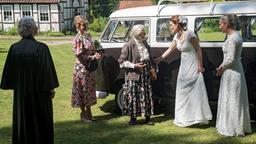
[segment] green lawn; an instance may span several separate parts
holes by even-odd
[[[217,134],[214,126],[216,121],[212,121],[208,126],[196,126],[188,128],[182,128],[178,127],[173,124],[173,110],[174,104],[172,101],[168,107],[170,107],[171,114],[165,115],[163,114],[155,115],[153,119],[157,125],[153,126],[142,125],[132,126],[127,125],[129,118],[125,116],[120,116],[116,109],[113,95],[108,96],[106,99],[99,99],[98,104],[93,107],[93,113],[97,120],[96,122],[91,124],[81,123],[79,120],[79,109],[72,108],[70,105],[70,99],[72,79],[72,70],[74,61],[74,57],[71,48],[71,44],[52,45],[49,46],[57,70],[60,86],[56,91],[56,95],[54,99],[54,108],[55,144],[143,144],[141,143],[150,144],[207,144],[229,144],[242,143],[251,144],[256,143],[256,130],[254,125],[253,129],[254,133],[245,137],[224,137]],[[7,144],[11,143],[12,106],[12,91],[6,91],[0,90],[0,144]],[[19,39],[17,37],[13,38],[0,38],[0,75],[1,75],[7,52],[10,45]],[[70,41],[70,38],[56,38],[49,40],[46,38],[38,38],[45,42],[62,40],[66,41]],[[142,122],[143,118],[138,120]]]

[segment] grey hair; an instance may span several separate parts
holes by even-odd
[[[144,28],[144,25],[138,24],[139,25],[134,25],[131,31],[130,36],[131,38],[136,37],[139,35]]]
[[[27,16],[22,18],[21,18],[18,24],[18,32],[21,37],[26,37],[30,36],[34,37],[37,33],[37,31],[38,29],[36,24],[33,18],[34,17]]]
[[[228,28],[231,28],[236,30],[240,30],[241,27],[240,24],[239,18],[235,15],[225,15],[223,16],[219,19],[223,22],[227,23],[228,24]]]

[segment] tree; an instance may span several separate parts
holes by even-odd
[[[108,16],[115,10],[116,10],[118,4],[120,0],[88,0],[89,12],[90,18],[109,17]]]

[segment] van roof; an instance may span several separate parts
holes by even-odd
[[[159,10],[159,16],[181,15],[207,15],[211,14],[215,15],[230,14],[246,14],[255,13],[256,11],[256,2],[254,1],[231,1],[227,2],[218,2],[210,3],[212,2],[195,3],[173,4],[160,5],[159,8],[157,5],[153,6],[150,6],[131,8],[114,11],[110,16],[110,18],[125,17],[148,17],[148,16],[152,17],[157,16],[158,12],[158,8]]]

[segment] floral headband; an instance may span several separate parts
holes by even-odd
[[[179,21],[178,22],[182,24],[186,24],[187,23],[187,19],[183,16],[180,16],[178,17]]]

